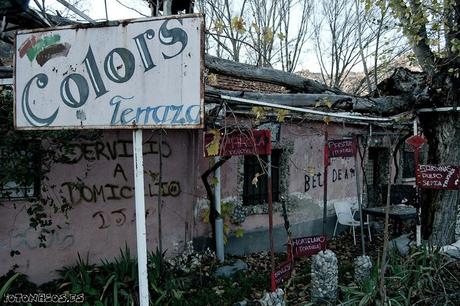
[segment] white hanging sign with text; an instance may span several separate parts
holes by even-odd
[[[15,126],[19,129],[31,129],[82,128],[86,129],[135,128],[203,128],[203,64],[203,18],[198,15],[185,15],[165,18],[154,18],[117,22],[113,25],[93,26],[83,25],[18,32],[16,39],[15,88]]]

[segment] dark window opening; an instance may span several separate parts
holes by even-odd
[[[40,188],[40,171],[39,144],[34,142],[24,143],[17,144],[19,143],[0,146],[0,198],[7,199],[22,199],[39,196],[38,195]]]
[[[262,174],[263,172],[260,161],[257,156],[248,155],[244,157],[244,174],[243,197],[243,205],[247,206],[268,203],[268,179],[267,174],[258,177],[258,181],[257,185],[252,184],[252,182],[257,173]],[[280,158],[282,150],[278,149],[274,149],[271,154],[272,162],[272,201],[279,201],[280,195],[280,184],[279,179],[280,175]],[[262,160],[262,164],[267,163],[267,155],[261,156],[258,157]]]
[[[402,168],[403,166],[402,173],[402,178],[414,178],[415,176],[415,163],[414,152],[409,152],[411,151],[404,150],[402,158],[403,156]]]

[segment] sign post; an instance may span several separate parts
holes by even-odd
[[[267,157],[268,163],[267,162],[268,171],[267,176],[268,174],[267,181],[268,194],[269,216],[269,231],[270,251],[271,272],[273,276],[275,272],[274,244],[273,235],[273,214],[272,191],[272,173],[271,156],[271,152]],[[276,284],[274,281],[275,277],[272,277],[271,290],[274,291],[276,290]]]
[[[361,239],[362,255],[365,256],[365,249],[364,228],[364,223],[362,209],[361,187],[360,186],[360,177],[359,175],[361,167],[359,166],[358,159],[356,152],[359,145],[359,138],[355,135],[354,142],[354,146],[356,149],[354,155],[355,169],[355,173],[357,193],[357,198],[359,211],[360,219],[360,231]]]
[[[139,282],[139,295],[140,305],[149,305],[148,279],[147,264],[146,228],[145,219],[145,209],[144,186],[144,175],[142,141],[142,130],[138,129],[133,131],[134,165],[135,189],[135,200],[136,222],[136,234],[138,264]]]
[[[21,130],[101,129],[133,129],[133,147],[135,190],[136,228],[140,305],[145,306],[149,304],[147,269],[147,248],[145,214],[143,155],[142,148],[142,129],[195,129],[204,127],[204,85],[203,81],[204,59],[204,21],[202,16],[193,14],[176,17],[148,18],[140,20],[119,22],[104,26],[90,27],[86,25],[18,31],[15,42],[14,109],[15,128]],[[159,246],[161,249],[161,215],[159,215]],[[159,207],[161,210],[161,183],[159,189]]]
[[[415,167],[417,172],[419,165],[419,153],[421,146],[427,141],[424,137],[417,135],[417,124],[415,119],[414,124],[414,135],[408,138],[405,142],[414,149],[414,153]],[[416,212],[417,216],[416,223],[416,245],[421,247],[421,209],[420,192],[420,188],[416,182],[415,191],[416,195],[415,196],[415,200]]]
[[[322,234],[325,235],[326,220],[327,214],[327,197],[328,175],[328,166],[330,163],[329,151],[328,136],[327,126],[326,124],[325,131],[325,135],[324,142],[325,140],[324,149],[324,169],[323,198],[323,219]]]

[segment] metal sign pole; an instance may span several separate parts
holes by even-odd
[[[163,253],[162,240],[162,197],[163,189],[162,174],[163,176],[162,169],[162,162],[163,164],[162,157],[162,141],[163,143],[162,137],[163,131],[161,128],[160,131],[158,144],[159,146],[158,152],[159,160],[159,180],[157,210],[158,210],[157,215],[158,213],[158,247],[161,255]]]
[[[416,200],[415,198],[416,204],[415,202],[417,218],[416,221],[416,246],[419,247],[421,246],[421,208],[420,193],[420,189],[416,182],[415,186]],[[420,155],[419,154],[420,147],[416,147],[414,152],[415,166],[416,171],[417,171],[419,164],[420,160],[419,159]],[[413,132],[414,136],[418,136],[418,129],[417,118],[415,118],[413,124]]]
[[[356,183],[357,191],[357,198],[359,211],[360,219],[360,229],[361,239],[362,251],[362,255],[365,256],[365,249],[364,228],[364,223],[362,209],[361,189],[360,184],[360,178],[359,173],[361,169],[358,162],[357,153],[359,145],[359,139],[356,135],[355,137],[355,141],[356,151],[354,154],[355,170]]]
[[[420,150],[422,146],[427,140],[423,137],[418,135],[418,131],[417,118],[413,122],[413,135],[404,141],[414,149],[415,169],[416,182],[415,187],[415,194],[416,192],[415,198],[416,204],[415,202],[417,218],[416,223],[416,245],[421,247],[421,210],[420,189],[418,180],[419,180],[418,172],[420,160]]]
[[[215,207],[217,214],[215,219],[215,223],[216,255],[218,259],[221,263],[225,261],[224,254],[224,237],[223,220],[221,216],[221,171],[219,166],[214,172],[214,176],[216,180],[214,195],[215,201]],[[214,157],[216,164],[220,159],[220,157]]]
[[[269,222],[269,232],[270,248],[271,270],[271,290],[274,291],[276,290],[276,285],[274,277],[275,269],[274,249],[273,230],[273,214],[272,191],[272,165],[271,154],[268,154],[267,158],[268,164],[267,189],[268,188]]]
[[[329,155],[328,139],[328,135],[327,126],[325,128],[325,135],[324,156],[324,175],[323,173],[324,180],[323,189],[324,187],[323,194],[323,221],[322,234],[325,235],[326,228],[327,206],[327,193],[328,175]]]
[[[139,286],[139,305],[144,306],[149,306],[148,278],[147,265],[147,253],[145,211],[144,184],[144,176],[142,138],[142,129],[137,129],[133,131],[133,143],[135,191],[136,229],[137,250],[138,262]]]

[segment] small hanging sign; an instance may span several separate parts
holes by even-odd
[[[270,130],[244,130],[237,129],[224,132],[216,130],[210,132],[204,133],[204,157],[219,156],[255,155],[264,155],[271,154],[271,135]]]
[[[356,153],[356,144],[355,139],[330,139],[332,140],[328,140],[328,156],[329,158],[340,157],[353,157]]]
[[[410,145],[411,147],[415,149],[419,149],[426,141],[427,140],[423,137],[418,135],[415,135],[410,137],[405,140],[406,144]]]
[[[277,285],[290,278],[293,270],[294,268],[294,263],[291,259],[280,264],[275,270],[272,274],[272,284],[273,282]]]
[[[326,249],[326,236],[322,235],[314,236],[295,238],[292,241],[293,252],[294,258],[298,257],[307,256],[311,256],[316,254],[320,251]]]
[[[442,165],[418,165],[416,173],[416,183],[419,187],[429,189],[459,190],[460,186],[459,184],[460,176],[460,166]]]

